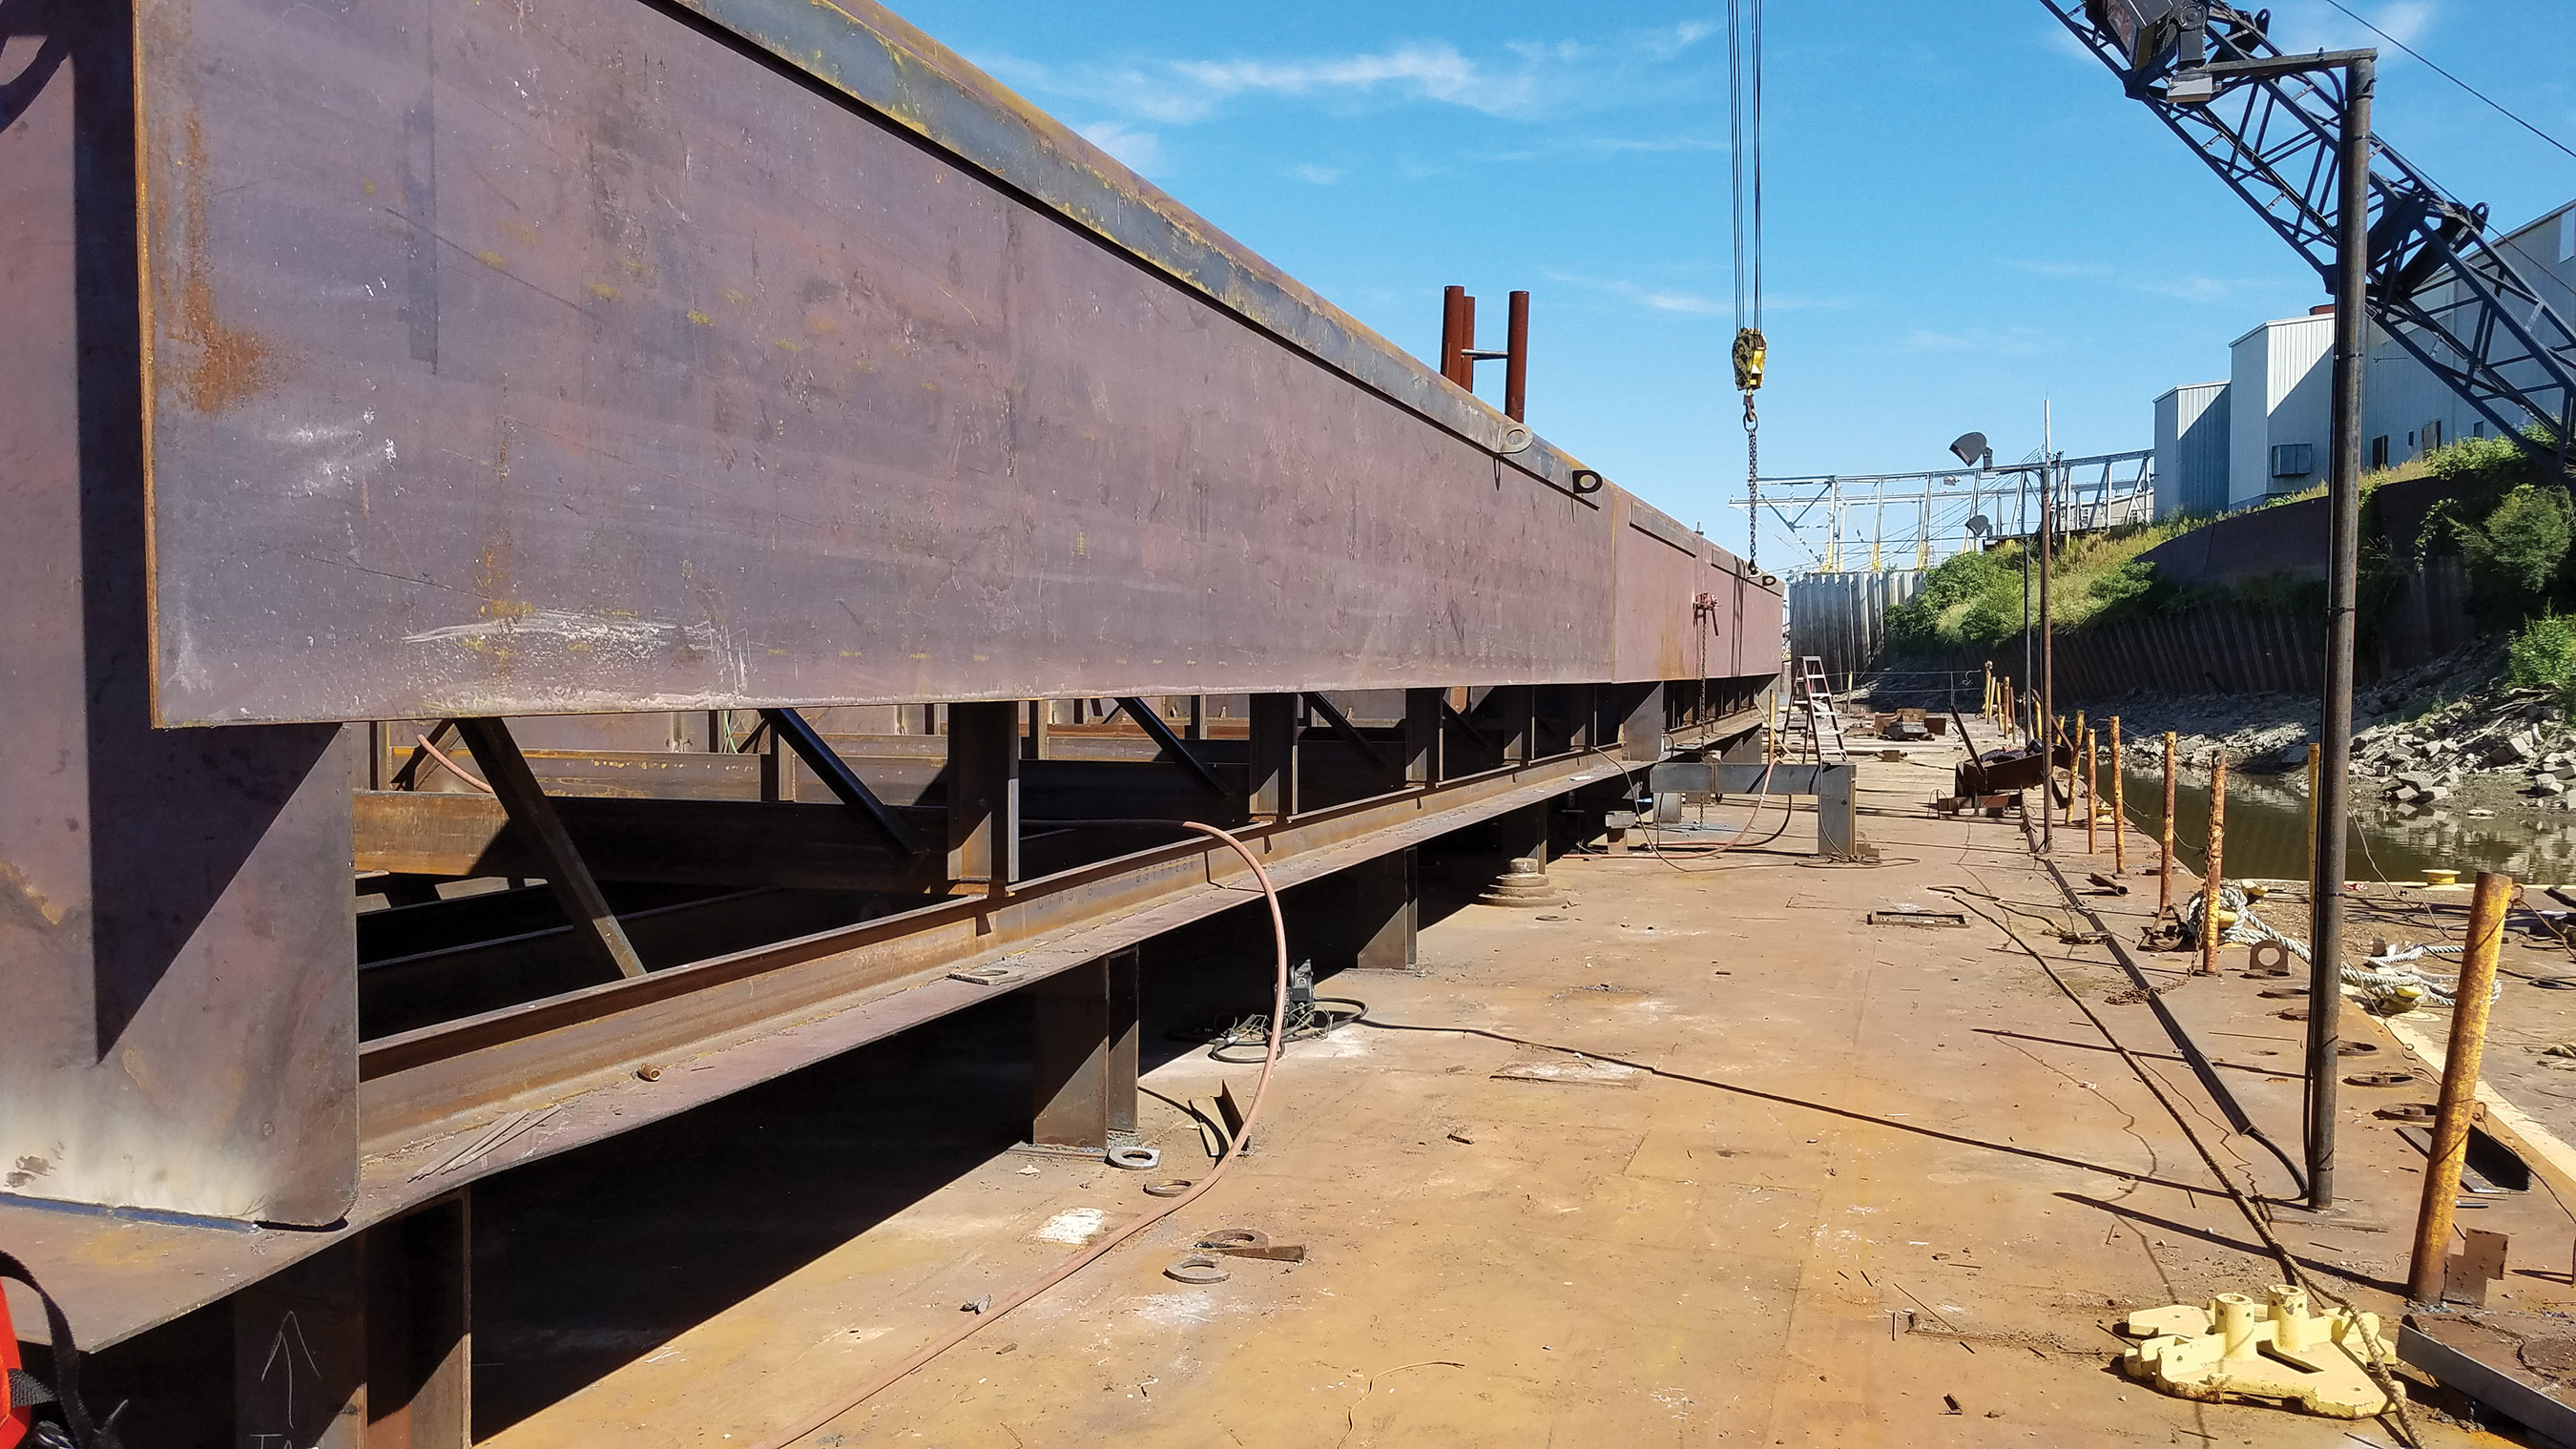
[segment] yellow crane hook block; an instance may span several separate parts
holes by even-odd
[[[2273,1285],[2262,1304],[2243,1294],[2220,1294],[2206,1307],[2179,1305],[2130,1312],[2125,1321],[2126,1332],[2143,1339],[2123,1353],[2123,1372],[2176,1397],[2209,1402],[2244,1400],[2294,1405],[2321,1416],[2345,1419],[2370,1418],[2388,1410],[2389,1398],[2365,1367],[2366,1355],[2386,1361],[2375,1313],[2311,1315],[2306,1290],[2291,1285]]]
[[[1748,394],[1761,388],[1767,352],[1767,342],[1761,330],[1753,328],[1739,329],[1733,344],[1732,357],[1737,391]]]

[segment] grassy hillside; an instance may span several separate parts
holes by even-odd
[[[2499,631],[2576,606],[2576,566],[2569,560],[2576,515],[2565,490],[2540,481],[2527,456],[2508,439],[2470,438],[2435,451],[2404,466],[2365,474],[2362,600],[2365,630],[2372,611],[2392,596],[2408,560],[2394,559],[2371,521],[2370,495],[2387,483],[2430,475],[2457,483],[2460,491],[2428,517],[2421,548],[2461,554],[2477,587],[2481,614]],[[2152,547],[2217,521],[2210,515],[2185,515],[2159,523],[2126,525],[2060,540],[2051,570],[2052,622],[2060,633],[2118,615],[2172,613],[2209,605],[2285,606],[2310,602],[2322,586],[2282,574],[2188,589],[2156,576],[2155,566],[2137,557]],[[1930,570],[1915,598],[1888,612],[1888,640],[1894,653],[1945,653],[1994,649],[2018,637],[2023,621],[2023,557],[2018,542],[1987,551],[1961,554]],[[2323,484],[2256,506],[2273,507],[2323,495]]]

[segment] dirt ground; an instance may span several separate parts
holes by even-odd
[[[1367,1020],[1286,1053],[1251,1152],[1214,1191],[803,1442],[810,1444],[1292,1446],[2396,1444],[2386,1426],[2168,1399],[2117,1373],[2123,1310],[2265,1287],[2280,1275],[2183,1124],[2238,1181],[2287,1195],[2289,1176],[2192,1076],[2158,1016],[2186,1022],[2250,1117],[2296,1154],[2298,1031],[2240,970],[2171,988],[2184,962],[2059,941],[2090,909],[2124,941],[2154,908],[2153,880],[2123,898],[2069,896],[2102,861],[2034,862],[2017,821],[1934,817],[1948,755],[1864,765],[1862,831],[1882,852],[1874,867],[1811,860],[1812,817],[1800,813],[1774,843],[1709,853],[1744,817],[1723,807],[1670,854],[1566,857],[1551,868],[1570,904],[1538,913],[1465,905],[1424,927],[1420,973],[1343,973],[1322,990],[1367,1002]],[[1136,1173],[1008,1151],[1027,1089],[1005,1062],[1026,1023],[1000,1006],[485,1187],[477,1197],[477,1438],[497,1446],[750,1445],[956,1325],[962,1304],[1003,1293],[1153,1205]],[[2381,1313],[2396,1310],[2422,1158],[2347,1089],[2341,1179],[2352,1213],[2277,1229],[2319,1282]],[[1254,1078],[1162,1033],[1259,993],[1259,962],[1158,967],[1150,976],[1143,1131],[1179,1176],[1205,1172],[1199,1130],[1178,1104]],[[2576,1234],[2553,1189],[2461,1215],[2515,1233],[2517,1261],[2498,1305],[2559,1314]],[[1227,1282],[1191,1287],[1163,1276],[1202,1233],[1234,1226],[1308,1247],[1305,1263],[1230,1260]],[[2426,1444],[2512,1443],[2416,1409]],[[1964,911],[1965,927],[1869,924],[1872,911]],[[2402,1065],[2405,1050],[2355,1010],[2348,1031]],[[2125,1041],[2174,1105],[2169,1111],[2105,1035]],[[1999,923],[2039,948],[2064,988]]]

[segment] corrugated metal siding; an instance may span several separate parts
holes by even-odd
[[[2212,513],[2224,510],[2228,501],[2230,438],[2230,384],[2224,381],[2179,386],[2155,400],[2155,432],[2156,515],[2161,519],[2182,512]]]
[[[1886,612],[1911,598],[1921,586],[1923,571],[1816,573],[1792,580],[1787,587],[1791,653],[1796,658],[1819,656],[1829,674],[1864,673],[1878,665],[1884,648]]]
[[[2332,319],[2324,315],[2267,321],[2238,339],[2231,348],[2228,503],[2231,507],[2259,501],[2271,491],[2296,491],[2322,476],[2276,479],[2271,476],[2271,448],[2278,443],[2311,443],[2313,459],[2327,455],[2330,391]]]

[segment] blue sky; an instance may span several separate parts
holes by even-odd
[[[1436,5],[1400,0],[1236,7],[1123,0],[899,0],[897,12],[1086,134],[1212,221],[1419,357],[1436,353],[1441,286],[1468,285],[1495,346],[1507,290],[1534,292],[1530,421],[1542,434],[1730,547],[1742,547],[1743,439],[1726,356],[1733,325],[1724,4]],[[2147,446],[2153,396],[2175,383],[2224,377],[2227,343],[2256,322],[2323,301],[2319,281],[2032,0],[1966,5],[1870,3],[1768,5],[1765,289],[1772,373],[1760,397],[1765,475],[1938,468],[1950,437],[1983,429],[2003,459],[2037,448],[2042,398],[2053,399],[2057,445],[2077,454]],[[2576,197],[2576,164],[2316,0],[2274,0],[2275,34],[2287,48],[2382,44],[2378,133],[2449,189],[2515,225]],[[2571,145],[2576,145],[2576,29],[2567,0],[2345,0],[2357,11]],[[1765,562],[1789,560],[1766,531]]]

